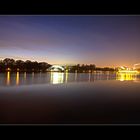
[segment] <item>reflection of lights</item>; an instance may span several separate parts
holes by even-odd
[[[136,83],[140,83],[140,81],[136,79],[134,82]]]
[[[19,85],[19,72],[17,72],[16,77],[16,85]]]
[[[133,80],[137,79],[135,78],[136,76],[136,74],[132,74],[128,73],[130,74],[124,73],[120,73],[118,74],[117,75],[117,80],[124,81]]]
[[[65,75],[65,81],[67,84],[68,78],[68,72],[66,72]]]
[[[89,83],[91,80],[91,73],[89,73]]]
[[[107,80],[109,80],[109,74],[107,74]]]
[[[77,79],[77,71],[75,74],[75,82]]]
[[[41,76],[41,71],[40,73],[40,78]]]
[[[10,85],[10,72],[8,70],[7,75],[7,82],[6,80],[7,85]]]
[[[26,80],[26,72],[24,72],[24,80]]]
[[[56,84],[63,83],[64,77],[64,73],[55,72],[51,72],[51,82],[52,84]]]
[[[32,78],[34,78],[34,72],[32,72]]]

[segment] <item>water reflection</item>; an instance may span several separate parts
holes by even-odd
[[[75,81],[77,81],[77,71],[75,74]]]
[[[32,79],[34,79],[34,72],[32,72]]]
[[[129,81],[132,80],[130,81],[134,80],[134,82],[137,78],[137,74],[133,74],[123,73],[119,73],[121,74],[117,74],[116,80],[123,81]]]
[[[16,72],[18,73],[13,73],[9,71],[6,74],[6,75],[3,73],[0,74],[0,86],[11,86],[18,85],[16,86],[23,85],[41,84],[62,84],[74,82],[95,82],[100,80],[104,80],[104,81],[108,80],[127,81],[140,82],[140,74],[136,74],[114,73],[105,73],[101,74],[97,73],[69,73],[67,72],[63,73],[59,72],[37,73],[29,73],[23,72],[25,73]]]
[[[51,83],[53,84],[57,84],[65,82],[64,81],[64,73],[55,72],[51,72]]]
[[[91,80],[91,73],[89,73],[89,83]]]
[[[26,72],[24,72],[24,80],[26,80]]]
[[[19,85],[19,72],[17,72],[16,75],[16,85]]]
[[[8,85],[10,85],[10,72],[8,70],[7,74],[7,78],[6,83]]]
[[[65,83],[67,83],[68,79],[68,72],[66,72],[65,75]]]

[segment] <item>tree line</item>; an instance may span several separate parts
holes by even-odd
[[[38,72],[43,71],[41,72],[46,72],[47,69],[52,66],[52,65],[45,62],[41,62],[26,60],[27,61],[20,60],[16,60],[9,58],[5,58],[4,60],[0,60],[0,72],[11,71],[16,72],[14,71],[26,72],[24,71],[29,72]],[[67,72],[85,72],[102,71],[115,71],[115,69],[107,67],[103,68],[96,67],[96,65],[94,64],[88,64],[90,65],[84,64],[81,65],[79,64],[72,66],[68,66],[64,69],[67,70],[69,71]]]
[[[85,64],[79,65],[81,64],[76,64],[78,65],[73,66],[70,68],[70,72],[76,72],[74,71],[81,72],[87,72],[100,71],[115,71],[115,69],[114,68],[104,67],[105,68],[96,67],[96,65],[94,64],[88,64],[90,65]]]
[[[33,72],[43,71],[47,71],[45,70],[51,66],[51,65],[45,62],[41,62],[33,61],[35,62],[28,60],[25,61],[21,60],[16,60],[8,58],[4,58],[6,59],[0,61],[0,70],[1,72],[10,71],[22,71],[20,72],[24,71],[29,72],[35,71]]]

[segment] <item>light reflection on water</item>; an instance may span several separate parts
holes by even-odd
[[[122,74],[117,74],[116,80],[123,81],[135,81],[139,79],[137,76],[139,75],[135,74],[128,74],[120,73]]]
[[[7,85],[10,85],[10,72],[7,72],[7,82],[6,80]]]
[[[16,75],[16,85],[19,85],[19,72],[17,72]]]
[[[7,72],[6,74],[4,73],[0,73],[0,86],[12,86],[17,85],[15,86],[22,85],[40,84],[47,84],[45,83],[52,84],[61,84],[73,82],[94,82],[98,80],[117,80],[122,82],[123,81],[127,81],[140,82],[140,74],[129,74],[119,73],[121,74],[113,73],[105,73],[101,74],[97,73],[72,73],[64,72],[66,73],[58,72],[38,73],[25,73],[27,72],[21,73],[19,72],[15,73]]]
[[[26,72],[24,72],[24,80],[26,80]]]
[[[50,83],[55,84],[64,83],[64,73],[52,72],[51,73],[51,79]]]
[[[67,83],[68,79],[68,74],[70,73],[66,72],[65,75],[65,83]]]

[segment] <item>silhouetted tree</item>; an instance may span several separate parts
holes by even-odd
[[[0,62],[0,71],[4,72],[5,70],[5,66],[2,60]]]
[[[90,64],[89,68],[90,68],[91,71],[95,70],[96,66],[94,64]]]
[[[1,59],[0,64],[0,73],[1,71],[5,71],[9,68],[13,71],[18,71],[16,70],[23,71],[32,72],[32,71],[36,72],[41,71],[45,72],[51,65],[45,62],[39,62],[35,61],[33,62],[29,60],[26,60],[25,62],[21,60],[17,60],[15,61],[14,59],[6,58],[2,61]],[[87,65],[83,64],[81,65],[79,64],[72,66],[67,66],[67,68],[65,69],[69,70],[70,68],[70,72],[89,72],[94,70],[99,71],[115,71],[118,69],[115,69],[107,67],[102,68],[94,66],[96,65],[94,64]]]
[[[25,70],[27,71],[31,71],[32,67],[32,62],[30,60],[26,60],[25,63],[24,67],[25,65]]]
[[[7,58],[3,60],[3,62],[6,70],[8,68],[13,69],[15,65],[15,60],[13,59]]]
[[[21,60],[16,60],[16,69],[20,69],[20,71],[23,71],[25,66],[25,62]]]

